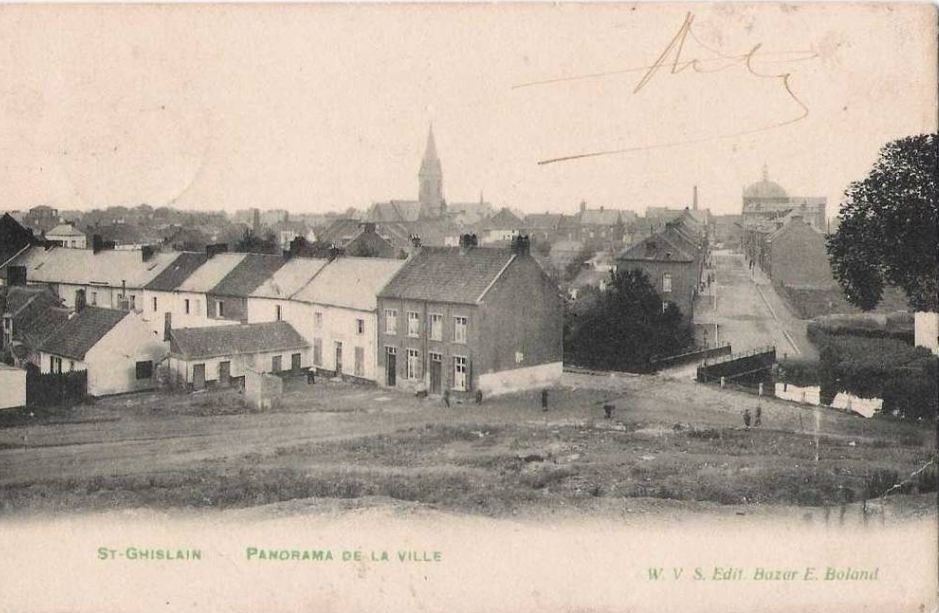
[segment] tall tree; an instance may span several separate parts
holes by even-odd
[[[565,347],[566,359],[578,365],[607,369],[640,371],[647,370],[651,356],[677,354],[690,344],[692,337],[690,327],[683,323],[680,311],[672,302],[663,312],[662,301],[643,270],[626,270],[613,273],[606,291],[584,292],[584,307],[576,304],[569,307],[565,330],[566,334]]]
[[[937,310],[937,256],[937,224],[939,220],[939,194],[937,190],[937,175],[939,171],[938,138],[935,134],[908,137],[894,141],[882,148],[879,158],[866,178],[850,185],[846,191],[841,210],[841,221],[838,232],[828,238],[827,247],[834,275],[842,287],[849,302],[865,310],[873,309],[880,301],[885,285],[890,284],[900,288],[907,294],[911,307],[917,310]]]

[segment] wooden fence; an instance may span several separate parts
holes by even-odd
[[[31,364],[26,367],[26,396],[27,406],[34,407],[68,407],[81,402],[85,399],[87,392],[87,371],[77,371],[61,373],[47,373],[43,374],[37,366]]]

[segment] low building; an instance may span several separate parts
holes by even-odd
[[[128,311],[81,305],[80,298],[76,312],[43,341],[39,348],[41,373],[57,373],[82,370],[87,371],[87,393],[93,397],[153,389],[155,366],[166,356],[166,347],[139,316]]]
[[[506,244],[511,241],[513,237],[518,236],[525,227],[525,223],[508,208],[504,206],[500,211],[480,223],[478,228],[479,234],[479,241],[483,244],[494,244],[501,243]],[[428,241],[424,241],[426,245]]]
[[[40,286],[26,287],[22,278],[0,289],[0,317],[2,317],[2,332],[0,332],[0,359],[11,360],[14,365],[22,366],[28,363],[39,365],[38,348],[45,339],[67,320],[70,311],[62,306],[62,302],[48,287]],[[10,272],[21,270],[14,268]]]
[[[292,323],[297,329],[301,329],[299,321],[311,315],[302,308],[303,303],[298,302],[292,298],[308,284],[328,263],[328,259],[300,257],[290,259],[269,278],[250,294],[247,303],[247,315],[248,323],[268,322],[285,320]]]
[[[315,368],[335,376],[343,376],[370,381],[378,380],[381,374],[377,366],[378,344],[378,316],[377,295],[405,264],[405,260],[377,258],[352,258],[343,256],[330,262],[304,287],[292,296],[290,308],[285,316],[313,347],[312,363]]]
[[[378,295],[380,383],[385,386],[438,394],[446,390],[458,395],[473,395],[477,390],[489,395],[553,384],[559,380],[562,370],[562,304],[558,289],[529,253],[527,237],[515,238],[510,249],[479,248],[471,237],[465,236],[459,248],[423,247],[410,257],[402,268]]]
[[[22,369],[16,368],[0,362],[0,410],[7,409],[24,407],[26,404],[26,371]]]
[[[310,346],[291,325],[283,321],[198,328],[174,329],[170,331],[170,347],[167,368],[170,379],[174,384],[196,390],[217,386],[226,387],[232,385],[243,386],[245,375],[249,370],[256,373],[278,373],[291,372],[297,374],[309,367],[308,353]]]
[[[217,305],[212,304],[207,295],[216,286],[236,267],[244,260],[247,254],[241,253],[216,253],[210,250],[207,254],[207,259],[174,288],[165,294],[166,299],[171,300],[169,309],[172,313],[172,328],[201,327],[232,324],[231,320],[211,315],[218,312]],[[224,305],[221,310],[224,316]]]
[[[87,249],[87,239],[86,235],[71,224],[61,224],[47,232],[45,237],[48,241],[57,243],[66,248],[79,249]]]

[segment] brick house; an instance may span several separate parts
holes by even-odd
[[[473,236],[464,236],[459,247],[423,247],[410,257],[399,272],[378,295],[378,365],[381,385],[437,394],[447,390],[459,395],[473,395],[478,390],[488,395],[552,384],[559,379],[562,369],[562,306],[558,289],[530,254],[528,237],[515,238],[511,248],[479,248]]]
[[[700,277],[694,257],[686,252],[677,244],[660,232],[645,239],[620,253],[616,258],[616,265],[618,270],[638,269],[646,273],[656,291],[663,299],[663,311],[669,302],[674,303],[681,311],[684,321],[689,322],[693,319],[694,302]]]

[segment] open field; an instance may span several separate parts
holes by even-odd
[[[566,373],[562,386],[551,391],[549,412],[542,412],[537,392],[444,408],[438,400],[422,399],[372,387],[329,382],[295,386],[272,412],[246,410],[234,391],[172,396],[148,395],[114,398],[77,408],[64,416],[35,417],[37,424],[25,425],[8,416],[0,424],[0,509],[7,514],[146,507],[156,509],[224,509],[293,504],[311,510],[388,505],[408,510],[427,509],[495,516],[572,512],[605,513],[630,507],[647,510],[678,508],[722,512],[831,505],[859,501],[885,481],[908,475],[935,456],[935,434],[928,426],[864,418],[767,399],[761,401],[763,426],[745,431],[740,414],[759,402],[752,396],[654,376],[598,376]],[[934,505],[934,494],[904,496],[912,513],[928,512]],[[602,403],[615,403],[614,419],[604,419]]]

